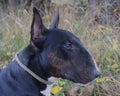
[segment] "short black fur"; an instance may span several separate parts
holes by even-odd
[[[91,81],[97,77],[100,73],[92,56],[88,51],[83,45],[79,39],[79,38],[70,32],[66,30],[58,29],[59,17],[59,11],[57,11],[57,13],[49,29],[46,28],[43,23],[40,15],[38,10],[35,7],[33,10],[33,19],[31,27],[31,34],[30,43],[28,46],[18,53],[18,57],[21,62],[36,74],[43,79],[46,80],[51,76],[59,77],[70,80],[76,83],[81,83],[85,84]],[[40,82],[29,74],[22,68],[21,68],[16,60],[17,59],[13,59],[8,65],[6,68],[1,71],[0,72],[0,96],[42,96],[44,95],[39,92],[46,88],[46,84],[44,84]]]

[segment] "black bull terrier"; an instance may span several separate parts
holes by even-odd
[[[46,84],[49,84],[48,78],[51,76],[60,77],[64,79],[67,79],[76,83],[80,83],[85,84],[91,81],[97,77],[100,73],[92,56],[91,55],[83,45],[79,39],[79,38],[74,35],[70,32],[62,29],[58,29],[59,16],[59,12],[57,11],[56,15],[53,20],[52,24],[51,24],[49,29],[46,28],[43,23],[40,15],[37,9],[33,7],[33,14],[34,12],[31,28],[31,35],[30,44],[16,55],[15,59],[10,62],[7,67],[0,72],[0,96],[43,96],[43,94],[39,92],[43,90],[46,88]],[[21,65],[21,64],[29,70],[31,70],[35,75],[33,75],[24,68]],[[38,80],[37,78],[38,77],[43,80]]]

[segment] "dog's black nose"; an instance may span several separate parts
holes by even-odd
[[[96,79],[99,75],[100,77],[101,72],[97,70],[95,71],[94,72],[95,77]]]

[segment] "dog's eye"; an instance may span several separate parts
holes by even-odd
[[[67,49],[72,49],[72,47],[73,47],[71,42],[70,41],[66,41],[64,47]]]

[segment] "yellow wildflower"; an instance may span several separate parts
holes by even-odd
[[[113,69],[117,69],[118,68],[118,64],[114,63],[116,64],[113,64],[112,67]]]
[[[102,78],[98,78],[96,79],[96,83],[100,83],[107,82],[112,82],[112,79],[108,77],[104,77]]]
[[[63,87],[56,86],[51,89],[51,94],[54,94],[55,95],[62,91]]]
[[[9,56],[11,55],[11,52],[7,52],[6,55]]]
[[[98,78],[94,81],[96,81],[96,83],[103,83],[105,81],[104,78]]]

